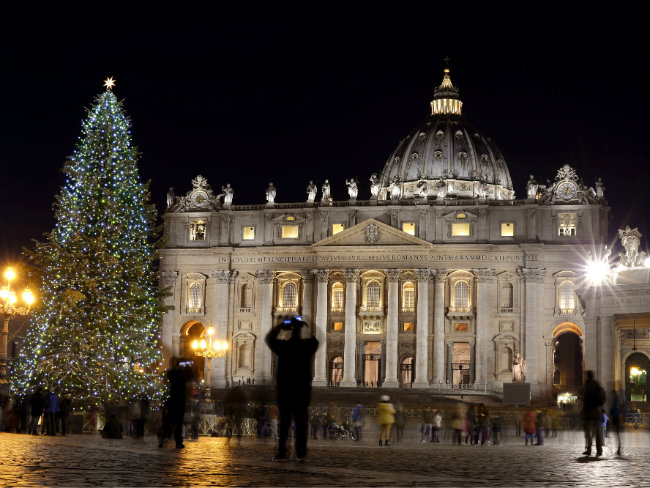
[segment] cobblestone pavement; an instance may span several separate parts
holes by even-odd
[[[446,442],[438,444],[421,444],[412,439],[386,447],[371,444],[369,436],[361,442],[346,440],[310,440],[308,462],[303,464],[292,461],[280,463],[271,461],[275,446],[273,441],[253,438],[235,439],[201,437],[198,441],[186,441],[186,449],[176,450],[171,442],[168,447],[158,448],[156,438],[114,440],[102,439],[96,435],[76,435],[53,437],[0,433],[3,461],[0,470],[0,485],[5,486],[514,486],[518,487],[539,486],[650,486],[650,454],[650,433],[646,431],[627,431],[623,436],[624,456],[615,456],[614,439],[609,438],[602,458],[583,456],[584,438],[580,432],[570,431],[546,440],[543,446],[524,446],[523,438],[511,437],[498,446],[456,446]]]

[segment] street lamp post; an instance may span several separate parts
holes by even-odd
[[[22,300],[25,304],[18,304],[18,299],[16,292],[11,289],[11,282],[16,275],[12,267],[8,267],[5,271],[6,285],[0,288],[0,315],[3,321],[3,326],[0,344],[0,382],[4,388],[8,381],[8,344],[9,322],[17,315],[28,315],[30,311],[31,305],[34,301],[34,297],[27,286],[22,294]]]
[[[213,327],[209,327],[202,335],[203,336],[207,335],[207,341],[203,338],[200,340],[193,340],[192,347],[197,355],[206,358],[208,363],[206,378],[205,379],[207,394],[209,396],[211,381],[211,362],[212,358],[225,356],[228,346],[227,341],[217,340],[213,340],[213,335],[215,334],[215,330]]]

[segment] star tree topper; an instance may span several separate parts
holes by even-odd
[[[110,77],[105,80],[104,85],[108,90],[112,90],[115,84],[115,80],[111,77]]]

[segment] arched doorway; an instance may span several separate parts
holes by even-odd
[[[414,380],[414,366],[415,362],[413,357],[405,357],[400,364],[400,383],[403,388],[411,388]]]
[[[192,343],[196,340],[200,341],[203,334],[206,328],[201,322],[196,321],[192,321],[185,324],[181,329],[180,354],[180,358],[183,360],[193,361],[194,367],[194,372],[195,376],[199,382],[202,382],[204,378],[204,370],[205,358],[197,355],[192,347]]]
[[[570,323],[566,323],[558,326],[554,331],[553,366],[554,364],[553,381],[554,387],[558,389],[567,389],[571,391],[576,391],[580,389],[583,382],[584,360],[583,355],[582,332],[577,325]]]
[[[650,371],[650,359],[643,353],[636,352],[627,357],[625,364],[625,397],[627,401],[631,401],[646,402],[648,393],[648,371]]]
[[[343,378],[343,368],[344,364],[343,357],[337,356],[331,359],[329,367],[330,385],[333,386],[339,386]]]

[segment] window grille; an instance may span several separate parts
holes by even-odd
[[[342,283],[337,282],[332,285],[332,292],[331,307],[332,311],[343,311],[344,303],[344,288]]]
[[[467,310],[469,307],[469,287],[465,281],[458,281],[454,288],[454,299],[455,309],[463,311]]]
[[[293,309],[297,308],[297,291],[296,284],[292,282],[288,282],[283,289],[283,309]]]
[[[380,308],[380,286],[378,282],[373,281],[368,284],[367,289],[367,308],[371,309]]]
[[[195,282],[190,285],[189,291],[188,302],[188,313],[199,313],[201,310],[201,303],[202,287],[200,283]]]

